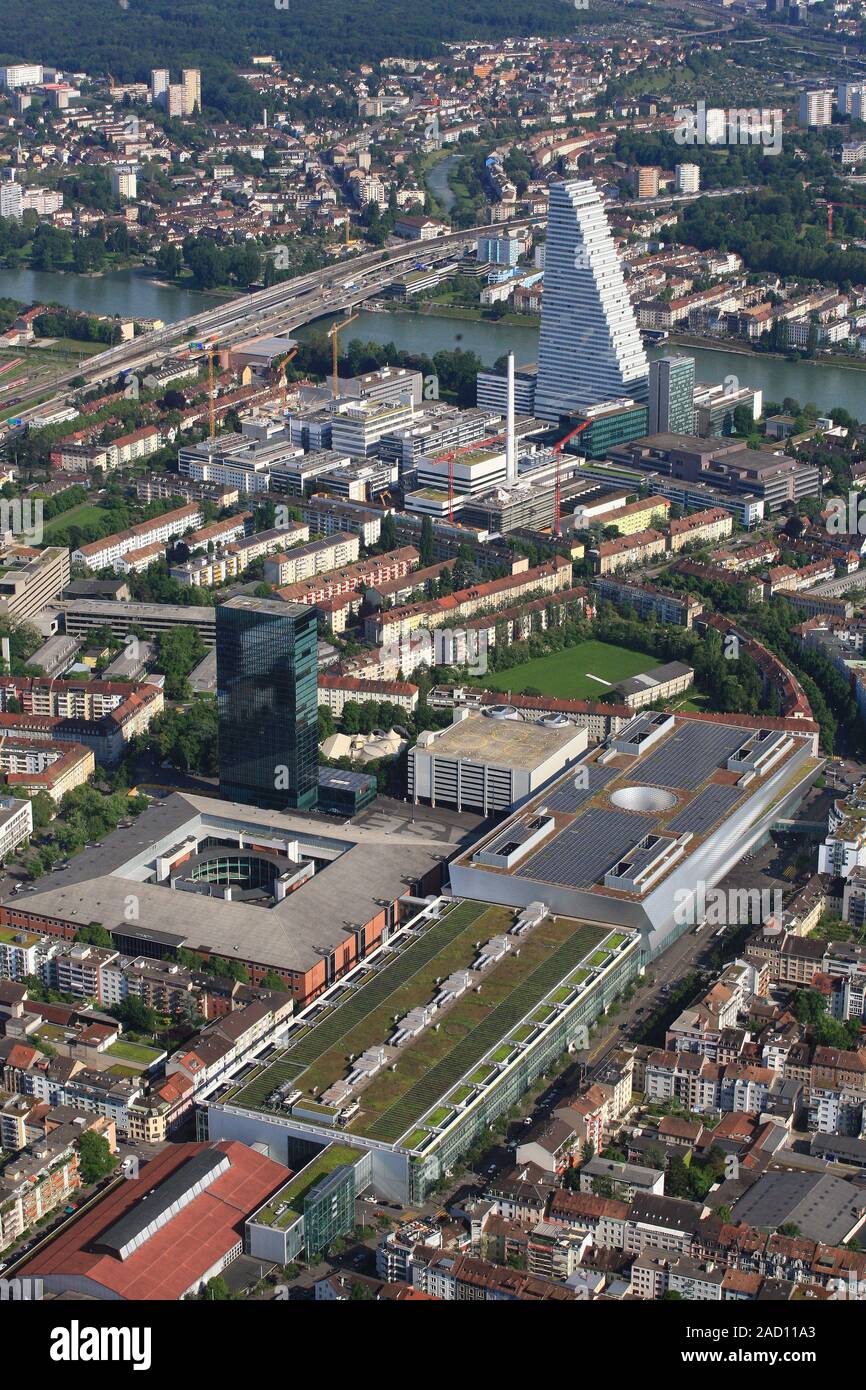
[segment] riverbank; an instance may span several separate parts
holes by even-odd
[[[39,271],[24,268],[0,269],[0,298],[8,298],[20,304],[58,304],[65,308],[93,315],[158,320],[168,324],[187,318],[222,303],[238,291],[207,292],[184,286],[162,284],[154,266],[106,270],[91,274],[80,274],[67,270]]]
[[[457,347],[476,353],[484,366],[489,368],[503,355],[513,350],[518,366],[537,362],[539,320],[510,321],[459,317],[452,314],[418,312],[413,306],[389,304],[387,313],[361,311],[345,338],[384,344],[390,342],[405,352],[433,356],[437,350],[453,350]],[[741,383],[762,391],[766,401],[781,402],[788,396],[802,403],[814,402],[823,415],[841,407],[859,419],[865,416],[863,378],[857,371],[846,370],[834,362],[796,362],[764,353],[736,353],[715,343],[709,345],[684,342],[675,349],[696,357],[696,381],[715,384],[735,375]],[[302,339],[310,333],[326,329],[333,320],[330,315],[300,330],[294,335]],[[647,355],[652,361],[671,352],[671,340],[647,347]]]
[[[715,352],[748,357],[759,361],[763,360],[785,362],[798,367],[802,366],[823,367],[831,366],[842,370],[861,371],[866,370],[866,355],[861,359],[853,359],[846,356],[824,353],[812,359],[798,356],[793,361],[788,355],[781,353],[758,351],[743,343],[721,343],[715,339],[705,339],[695,335],[670,333],[667,343],[671,345],[697,348],[705,352]]]
[[[381,307],[376,312],[415,314],[419,317],[439,317],[481,323],[500,324],[539,328],[540,320],[538,315],[522,314],[509,311],[499,316],[492,315],[484,309],[426,301],[419,303],[405,302],[398,305],[390,305],[385,301],[378,301]]]

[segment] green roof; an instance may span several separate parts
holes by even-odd
[[[353,1165],[360,1156],[360,1151],[343,1144],[334,1143],[325,1147],[281,1189],[255,1217],[255,1221],[268,1226],[276,1226],[281,1229],[291,1224],[303,1214],[304,1201],[310,1190],[323,1178],[342,1165]]]

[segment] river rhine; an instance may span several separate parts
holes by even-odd
[[[697,382],[721,382],[733,375],[743,385],[762,389],[765,400],[781,403],[786,396],[794,397],[802,405],[813,401],[823,413],[841,406],[861,420],[866,419],[866,370],[800,362],[712,349],[667,345],[649,348],[648,355],[653,358],[671,351],[695,357]],[[475,352],[487,367],[508,350],[514,350],[518,365],[536,360],[538,329],[532,324],[513,325],[402,312],[362,312],[340,341],[344,343],[356,339],[394,344],[398,349],[432,355],[438,350],[459,348]],[[333,320],[327,319],[297,331],[301,339],[315,327],[320,330]]]
[[[122,270],[99,276],[85,276],[69,273],[0,269],[0,295],[23,303],[56,302],[93,313],[135,315],[171,323],[224,301],[215,295],[158,283],[146,271]],[[791,395],[802,404],[812,401],[824,412],[841,405],[860,419],[866,419],[866,371],[833,365],[797,362],[684,346],[673,350],[695,356],[697,380],[718,383],[733,375],[742,383],[762,389],[766,399],[778,402]],[[476,352],[485,365],[491,365],[500,355],[513,348],[518,364],[536,360],[538,328],[532,324],[513,325],[402,312],[375,313],[363,310],[349,331],[349,338],[394,343],[397,348],[433,355],[438,350],[460,348]],[[650,348],[650,356],[659,356],[671,348]],[[446,160],[433,172],[444,178]],[[299,330],[299,338],[310,332],[309,328]],[[322,328],[328,321],[321,320],[315,327]]]

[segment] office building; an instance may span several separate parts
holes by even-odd
[[[43,67],[39,64],[14,64],[0,68],[0,85],[9,92],[21,87],[40,85],[43,81]]]
[[[230,800],[277,808],[315,808],[317,798],[318,736],[317,709],[317,621],[314,607],[239,596],[216,608],[220,794]]]
[[[600,195],[589,179],[551,184],[535,407],[536,417],[553,421],[600,402],[623,398],[646,399],[648,367],[636,320]]]
[[[800,98],[798,118],[800,126],[816,127],[829,126],[832,122],[833,100],[833,89],[822,89],[802,92]]]
[[[694,389],[694,431],[700,436],[728,436],[735,433],[734,416],[739,407],[745,407],[751,420],[755,421],[760,418],[763,407],[763,390],[741,385],[731,390],[733,383],[728,381],[723,383],[699,384]]]
[[[476,256],[479,264],[501,264],[515,267],[519,259],[520,245],[518,240],[506,237],[479,237],[476,243]]]
[[[690,357],[666,356],[650,363],[649,372],[649,433],[668,432],[682,434],[691,434],[694,426],[694,397],[695,359]]]
[[[578,454],[591,459],[605,459],[610,449],[626,441],[643,437],[649,430],[649,413],[647,404],[628,399],[614,401],[607,401],[578,412],[572,417],[574,426],[587,421],[586,428],[569,444],[565,446],[565,452]]]
[[[70,581],[70,553],[65,547],[47,547],[18,568],[9,567],[0,579],[0,615],[18,620],[24,620],[35,616],[52,600],[57,597]]]
[[[508,387],[507,374],[504,368],[500,371],[492,368],[478,372],[476,380],[476,398],[479,409],[496,412],[504,416],[507,408],[507,393]],[[538,369],[534,363],[518,367],[514,373],[514,406],[516,414],[531,417],[534,413],[535,391]]]

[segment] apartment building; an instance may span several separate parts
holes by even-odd
[[[733,529],[733,517],[729,512],[719,508],[712,508],[690,514],[680,519],[675,519],[670,522],[669,533],[669,549],[673,552],[678,552],[688,545],[697,542],[701,543],[716,542],[730,535]]]
[[[628,536],[650,529],[658,522],[666,522],[671,504],[666,498],[655,496],[626,504],[614,511],[605,520],[605,525],[616,529],[621,535]]]
[[[357,703],[372,702],[392,704],[411,713],[418,707],[419,687],[406,682],[365,679],[342,675],[323,674],[318,675],[318,704],[328,708],[335,718],[341,717],[345,703],[349,701]]]
[[[58,947],[57,940],[22,929],[0,927],[0,980],[25,981],[28,976],[40,977],[46,964]]]
[[[202,527],[186,537],[185,543],[191,551],[209,546],[220,547],[247,535],[253,524],[253,514],[249,511],[244,511]],[[303,539],[309,539],[307,534]]]
[[[638,565],[642,565],[652,558],[665,553],[667,537],[654,529],[647,529],[607,541],[603,541],[589,550],[589,554],[599,574],[609,574]]]
[[[494,612],[508,607],[526,596],[537,594],[555,594],[571,586],[572,562],[561,556],[557,556],[543,564],[524,571],[458,591],[444,598],[396,608],[372,615],[365,620],[365,637],[378,644],[398,642],[418,629],[436,629],[469,618],[484,610]]]
[[[164,443],[159,427],[151,425],[121,436],[112,441],[117,466],[124,466],[157,452]]]
[[[65,793],[88,781],[96,768],[93,751],[79,744],[48,743],[7,733],[0,743],[0,768],[10,789],[26,792],[33,797],[43,790],[58,804]]]
[[[32,804],[29,800],[8,796],[0,796],[0,861],[4,861],[11,856],[21,843],[28,840],[33,830]]]
[[[691,628],[695,618],[703,612],[703,604],[693,596],[663,590],[635,582],[631,583],[600,575],[592,581],[600,602],[608,602],[620,609],[632,608],[640,618]]]
[[[313,533],[327,537],[337,533],[354,532],[358,534],[363,547],[368,548],[377,544],[380,538],[383,513],[379,511],[373,511],[357,503],[322,495],[315,495],[304,500],[301,510],[303,519]]]
[[[122,997],[114,988],[115,976],[106,972],[107,968],[119,959],[119,953],[115,950],[99,947],[84,943],[77,943],[57,950],[44,967],[48,984],[62,993],[71,995],[76,998],[92,1000],[105,1007],[118,1004]]]
[[[118,568],[118,563],[127,552],[158,543],[164,545],[170,540],[202,525],[202,513],[198,503],[189,503],[182,507],[166,513],[150,521],[137,524],[127,530],[84,545],[75,551],[72,558],[94,571],[109,567]]]
[[[289,551],[279,551],[265,558],[264,574],[266,582],[279,586],[292,585],[311,576],[347,565],[358,560],[360,549],[360,536],[356,533],[341,531],[319,540],[315,540]]]
[[[46,547],[18,568],[8,569],[0,578],[0,615],[23,621],[41,612],[51,601],[59,596],[70,580],[70,551],[62,547]]]

